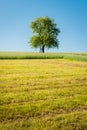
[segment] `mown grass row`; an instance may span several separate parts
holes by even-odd
[[[41,60],[43,59],[38,59],[36,60],[33,59],[29,60],[0,60],[0,130],[86,130],[87,128],[87,62],[83,62],[71,61],[63,59],[49,59]]]
[[[41,53],[36,53],[22,52],[0,52],[0,59],[67,59],[72,60],[83,61],[87,61],[87,53],[43,53],[45,54]]]

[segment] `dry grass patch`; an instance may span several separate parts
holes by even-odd
[[[0,60],[0,129],[3,130],[57,130],[86,130],[87,126],[87,72],[87,64],[86,62],[82,62],[72,61],[61,59],[62,60],[56,59],[50,59],[41,60],[43,59],[39,59],[35,60]]]

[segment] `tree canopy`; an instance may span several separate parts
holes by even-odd
[[[56,26],[58,25],[54,22],[55,21],[47,16],[45,17],[40,17],[35,20],[31,22],[30,27],[31,27],[34,34],[30,39],[29,43],[30,43],[32,47],[36,48],[40,48],[40,52],[43,52],[44,54],[44,49],[45,47],[50,48],[55,47],[59,47],[59,42],[57,38],[57,37],[60,32],[60,31]]]

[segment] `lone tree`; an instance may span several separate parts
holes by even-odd
[[[35,32],[35,35],[31,37],[29,43],[30,43],[32,47],[37,48],[39,47],[40,48],[40,52],[43,52],[44,54],[45,47],[50,48],[55,47],[59,47],[59,42],[57,38],[57,36],[60,32],[60,31],[56,26],[58,25],[53,21],[55,20],[50,19],[47,15],[46,17],[42,18],[44,17],[40,17],[35,20],[36,21],[31,22],[30,28],[31,27],[33,31],[34,34]]]

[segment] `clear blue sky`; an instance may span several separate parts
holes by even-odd
[[[48,16],[54,19],[61,31],[60,35],[59,36],[60,45],[59,49],[52,49],[48,51],[68,52],[87,52],[87,0],[0,0],[0,51],[35,51],[35,49],[33,49],[29,46],[28,41],[29,39],[32,35],[32,31],[29,26],[32,20],[33,20],[38,17],[43,16]]]

